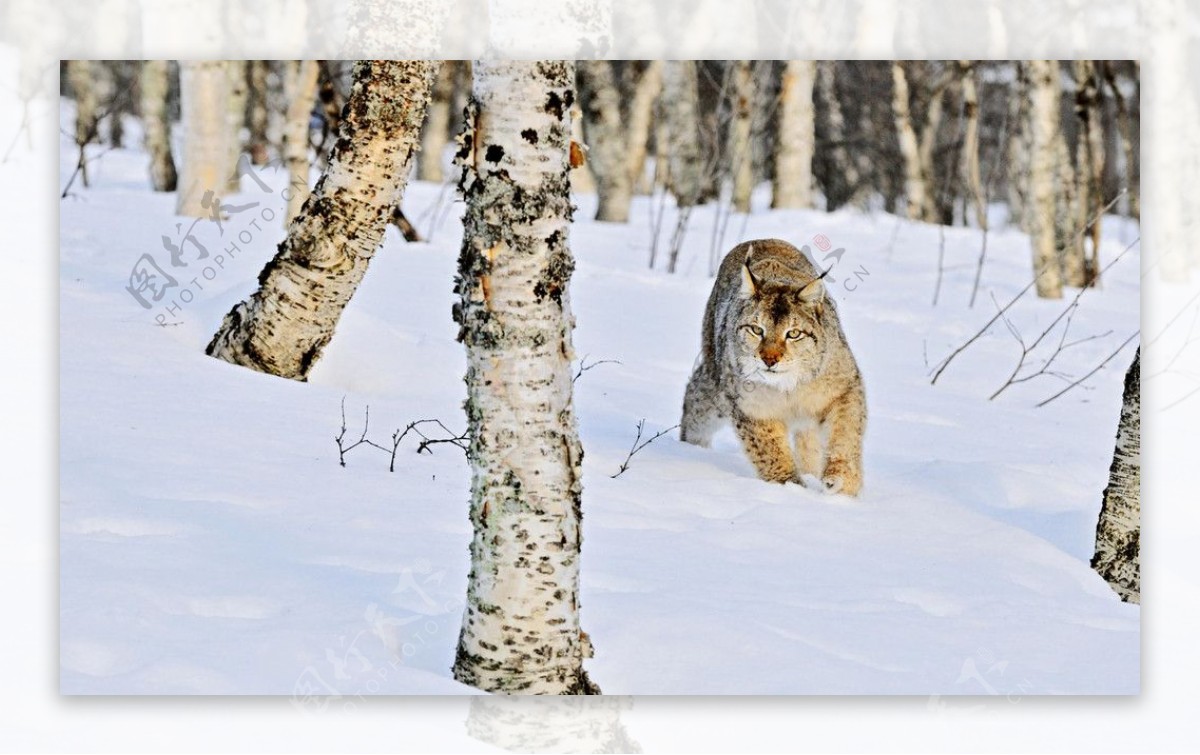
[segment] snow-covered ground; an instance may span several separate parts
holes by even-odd
[[[660,269],[675,220],[668,207],[661,225],[658,271],[646,268],[657,203],[638,198],[629,225],[593,223],[594,197],[580,195],[571,240],[579,264],[573,282],[576,353],[595,366],[577,379],[576,402],[586,454],[581,612],[597,653],[587,668],[606,693],[1129,694],[1139,690],[1139,608],[1123,604],[1087,565],[1132,345],[1080,387],[1036,409],[1066,383],[1053,375],[1028,380],[989,402],[1021,354],[1016,339],[999,323],[930,385],[930,369],[981,326],[1030,279],[1028,239],[1010,228],[991,232],[979,301],[967,308],[981,234],[963,228],[945,228],[944,273],[935,307],[940,232],[884,214],[769,211],[761,194],[751,215],[730,217],[720,251],[745,238],[778,237],[815,246],[818,234],[843,249],[831,289],[865,378],[869,405],[864,492],[858,500],[758,481],[730,430],[706,450],[682,444],[672,431],[634,456],[628,472],[613,480],[643,418],[648,433],[674,426],[698,344],[716,216],[714,206],[694,211],[676,275]],[[174,197],[148,191],[144,155],[136,148],[107,152],[90,164],[91,188],[76,185],[61,203],[60,658],[62,693],[283,694],[308,710],[370,694],[470,692],[448,676],[466,589],[468,469],[460,452],[444,444],[421,456],[406,438],[391,473],[385,452],[359,446],[340,467],[335,443],[345,399],[348,441],[357,439],[369,404],[369,438],[380,443],[413,420],[435,418],[461,431],[464,358],[450,314],[461,208],[450,187],[413,182],[404,209],[429,242],[406,245],[392,229],[308,384],[264,376],[205,357],[202,349],[229,307],[247,295],[281,237],[283,198],[246,177],[223,226],[203,220],[191,230],[210,257],[182,242],[183,267],[172,267],[163,236],[179,245],[192,223],[173,215]],[[1053,367],[1078,378],[1139,329],[1139,251],[1136,245],[1106,272],[1102,289],[1084,292],[1065,340],[1089,339],[1065,350]],[[145,310],[125,288],[144,253],[179,284]],[[1024,297],[1009,313],[1027,343],[1068,305]],[[1136,226],[1106,217],[1101,261],[1110,262],[1137,237]],[[60,186],[72,172],[75,148],[63,137]],[[266,170],[260,180],[280,188],[284,175]]]

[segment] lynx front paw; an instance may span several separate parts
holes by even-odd
[[[834,494],[839,493],[851,496],[857,496],[860,491],[862,482],[861,477],[861,471],[842,461],[834,460],[828,463],[821,478],[821,482],[826,491]]]

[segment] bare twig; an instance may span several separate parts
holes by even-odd
[[[584,355],[576,372],[572,379],[572,383],[576,381],[586,372],[598,366],[605,364],[622,364],[621,361],[608,359],[591,362],[587,362],[588,355]]]
[[[1023,349],[1016,365],[1005,382],[987,400],[993,400],[1012,385],[1023,383],[1043,375],[1048,375],[1068,379],[1065,375],[1049,370],[1056,359],[1065,351],[1074,346],[1111,335],[1112,330],[1067,342],[1066,340],[1073,317],[1078,307],[1078,302],[1073,302],[1030,344],[1026,344],[1014,325],[1005,317],[1005,323]],[[1023,376],[1018,376],[1028,357],[1057,325],[1063,318],[1065,313],[1066,319],[1056,348],[1043,362],[1040,368]]]
[[[939,236],[938,259],[937,276],[933,295],[932,306],[936,308],[938,300],[943,277],[945,242],[944,225],[938,224],[938,230]]]
[[[412,432],[421,438],[416,450],[418,454],[422,452],[432,453],[431,446],[438,444],[447,443],[459,448],[469,457],[469,439],[467,433],[456,434],[438,419],[422,419],[411,422],[402,430],[396,430],[391,437],[392,444],[390,448],[381,445],[367,438],[369,427],[369,405],[365,410],[364,427],[358,440],[348,445],[344,443],[347,432],[345,413],[345,397],[341,402],[341,428],[335,439],[339,453],[339,464],[345,468],[345,455],[358,446],[366,445],[380,450],[390,455],[389,471],[394,472],[396,455],[401,442]],[[448,437],[429,437],[419,427],[426,424],[436,424]]]
[[[1100,370],[1119,354],[1126,346],[1140,335],[1140,329],[1135,331],[1124,341],[1107,357],[1095,367],[1087,373],[1058,392],[1046,399],[1036,405],[1039,408],[1055,400],[1076,387],[1082,384],[1093,375]]]
[[[941,361],[931,379],[931,385],[935,385],[940,376],[954,359],[980,338],[999,320],[1004,317],[1006,312],[1036,284],[1037,277],[1036,273],[1032,280],[1016,294],[991,317],[978,331]],[[1114,265],[1140,241],[1140,235],[1109,262],[1100,272],[1102,274]],[[1062,319],[1073,306],[1077,303],[1084,292],[1092,289],[1086,288],[1081,288],[1066,309],[1056,317],[1054,323]],[[1045,336],[1044,332],[1039,341]]]
[[[339,465],[346,468],[345,456],[349,451],[360,445],[366,444],[375,445],[365,438],[369,425],[369,404],[365,409],[364,427],[361,435],[359,439],[353,443],[347,446],[343,444],[347,431],[345,412],[345,397],[342,398],[341,405],[341,425],[340,432],[335,438],[339,453]]]
[[[611,478],[617,478],[629,468],[633,456],[641,450],[659,438],[675,429],[679,428],[678,424],[663,430],[645,440],[642,440],[644,429],[645,419],[640,419],[637,425],[637,433],[630,450],[625,460],[621,464],[619,470]]]

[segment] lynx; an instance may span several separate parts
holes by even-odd
[[[834,303],[827,298],[822,275],[802,251],[781,240],[771,239],[743,243],[729,252],[721,264],[703,319],[702,353],[687,386],[681,423],[681,440],[707,447],[722,422],[730,420],[760,478],[778,483],[819,481],[826,490],[857,496],[862,486],[862,443],[867,415],[862,377],[843,333]],[[788,435],[794,435],[795,451]]]

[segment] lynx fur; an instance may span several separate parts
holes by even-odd
[[[771,239],[742,243],[728,253],[720,268],[703,318],[702,353],[687,386],[681,423],[681,439],[707,448],[715,431],[726,421],[731,421],[761,479],[782,483],[817,479],[828,491],[857,496],[862,486],[862,446],[866,420],[866,405],[862,377],[843,333],[834,303],[827,298],[821,275],[804,252],[781,240]]]

